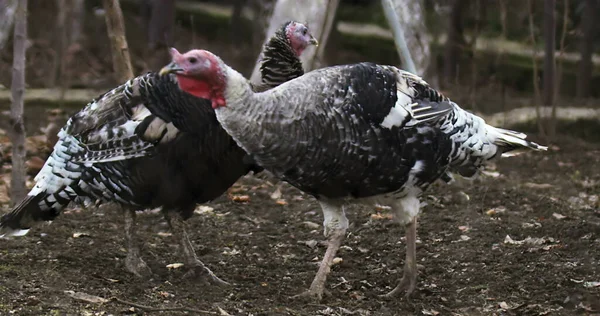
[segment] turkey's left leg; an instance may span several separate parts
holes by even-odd
[[[142,258],[141,259],[140,252],[139,241],[136,232],[136,215],[135,210],[122,208],[125,219],[125,235],[128,253],[125,262],[126,269],[130,272],[139,277],[148,276],[152,274],[151,270]]]
[[[182,218],[178,211],[173,210],[173,211],[170,210],[165,213],[165,217],[169,223],[170,226],[176,237],[180,242],[181,251],[183,252],[185,265],[190,269],[186,276],[186,277],[195,276],[207,276],[210,283],[221,285],[229,285],[229,283],[224,281],[216,276],[209,268],[205,266],[203,262],[198,259],[192,244],[190,240],[186,229],[187,225]]]
[[[324,233],[327,238],[328,236],[328,246],[320,265],[319,269],[310,287],[307,291],[296,296],[297,297],[309,297],[317,300],[321,300],[325,289],[326,278],[330,270],[331,265],[336,253],[345,237],[346,231],[349,225],[348,219],[346,217],[342,205],[331,201],[318,201],[321,205],[324,217]]]
[[[406,198],[395,206],[395,211],[396,219],[402,223],[405,223],[408,218],[409,222],[406,225],[405,231],[406,237],[406,257],[403,272],[403,276],[396,287],[392,291],[382,296],[389,298],[394,297],[404,292],[407,297],[414,291],[416,287],[418,270],[417,272],[416,256],[417,218],[419,210],[419,200],[416,198]]]

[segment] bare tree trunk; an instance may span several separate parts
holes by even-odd
[[[499,0],[500,12],[500,18],[502,30],[501,37],[502,41],[507,39],[507,6],[505,0]],[[501,91],[501,101],[503,113],[507,113],[506,102],[506,97],[505,93],[506,91],[504,82],[503,78],[500,79]],[[496,66],[498,69],[503,66],[504,62],[505,51],[503,47],[501,47],[498,54],[496,61]]]
[[[552,106],[554,99],[554,90],[555,82],[554,78],[555,64],[555,18],[554,16],[555,0],[545,0],[544,5],[544,32],[545,48],[543,85],[544,87],[544,94],[543,101],[545,106]]]
[[[148,37],[149,47],[147,59],[150,69],[154,70],[158,70],[161,66],[165,64],[171,59],[167,48],[173,45],[173,30],[175,18],[175,0],[150,0],[150,18],[148,22]]]
[[[70,44],[78,42],[83,36],[83,27],[85,19],[85,5],[84,0],[72,0],[70,27],[69,38],[69,42]]]
[[[425,23],[424,10],[422,0],[381,0],[383,9],[394,36],[395,42],[401,58],[403,68],[418,75],[425,76],[430,64],[430,38]]]
[[[233,11],[229,22],[230,24],[230,30],[232,45],[235,47],[242,40],[241,35],[241,29],[243,25],[241,22],[243,10],[248,0],[234,0],[233,7]]]
[[[152,48],[161,47],[167,47],[173,45],[173,29],[175,17],[175,0],[153,0],[152,3],[151,15],[149,23],[148,33],[149,43]]]
[[[16,12],[14,35],[13,67],[12,80],[12,96],[13,102],[11,107],[10,120],[12,130],[10,131],[11,141],[13,145],[12,162],[11,195],[11,199],[13,205],[24,198],[26,194],[25,177],[25,157],[26,153],[25,146],[25,132],[23,120],[23,101],[25,86],[25,69],[27,30],[27,0],[19,0]]]
[[[312,47],[307,48],[301,57],[302,62],[306,71],[319,67],[320,60],[322,60],[329,34],[332,28],[335,15],[340,0],[313,0],[309,2],[293,0],[278,0],[275,6],[266,35],[266,39],[273,35],[278,27],[287,21],[294,20],[307,23],[310,28],[312,33],[319,41],[319,47],[316,49]],[[260,81],[259,63],[257,62],[251,77],[251,81],[256,82]]]
[[[464,0],[453,0],[451,12],[449,17],[449,21],[444,62],[444,71],[445,81],[448,82],[452,80],[457,80],[458,71],[457,70],[459,58],[463,47],[465,43],[462,24],[463,20],[463,11],[468,7],[468,2]]]
[[[560,47],[556,78],[555,83],[555,89],[554,102],[552,108],[551,116],[548,127],[548,133],[550,138],[554,138],[556,133],[557,107],[557,103],[559,102],[559,98],[562,80],[563,72],[563,58],[565,50],[565,42],[568,30],[567,28],[568,24],[569,10],[569,0],[564,0],[563,5],[562,31],[561,32]]]
[[[133,73],[130,58],[129,50],[125,35],[125,29],[122,12],[118,0],[103,0],[103,4],[106,14],[105,14],[108,36],[109,36],[112,48],[113,65],[118,83],[121,83],[133,78]]]
[[[476,95],[478,76],[477,57],[478,59],[477,46],[477,40],[479,36],[482,22],[482,16],[485,16],[485,3],[482,4],[480,0],[475,0],[475,23],[471,38],[468,44],[468,46],[471,51],[471,85],[469,91],[471,107],[473,111],[479,111],[479,109],[476,100]]]
[[[18,1],[16,0],[4,0],[0,2],[0,50],[2,50],[7,41],[10,36],[14,19]]]
[[[529,14],[528,19],[529,23],[530,37],[533,49],[532,59],[533,67],[533,76],[534,96],[534,100],[537,120],[538,128],[541,135],[546,136],[543,125],[541,122],[541,118],[540,101],[541,95],[539,86],[537,58],[538,53],[537,48],[535,37],[535,30],[533,20],[533,0],[528,0]]]
[[[581,98],[588,97],[590,92],[590,84],[593,66],[592,63],[592,54],[594,46],[593,40],[594,20],[595,0],[585,0],[585,9],[583,12],[581,26],[583,35],[581,39],[580,46],[581,59],[579,63],[579,68],[577,78],[577,84],[576,95]]]

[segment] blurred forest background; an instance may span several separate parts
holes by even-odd
[[[546,30],[545,1],[493,0],[427,0],[421,2],[425,28],[418,34],[429,39],[431,65],[422,76],[468,107],[488,113],[534,103],[527,100],[544,91],[544,43],[550,40]],[[147,1],[126,0],[121,2],[135,75],[156,69],[168,61],[167,47],[172,45],[181,50],[197,47],[206,48],[222,56],[239,71],[249,76],[261,46],[275,0],[189,0]],[[28,5],[27,88],[106,89],[119,84],[113,76],[102,1],[64,0],[49,1],[30,0]],[[559,104],[593,105],[593,100],[586,99],[600,97],[600,91],[592,88],[600,84],[598,47],[600,40],[599,24],[593,21],[599,16],[600,2],[596,0],[558,0],[552,1],[554,55],[556,90]],[[402,66],[379,1],[357,0],[341,0],[334,14],[334,22],[319,66],[364,61]],[[2,0],[6,16],[0,35],[0,83],[9,88],[12,64],[11,7],[18,1]],[[416,1],[395,1],[400,4]],[[537,71],[537,80],[532,79]]]
[[[600,142],[600,90],[594,88],[600,86],[600,24],[594,20],[600,16],[600,0],[394,0],[390,1],[348,0],[317,0],[311,1],[267,0],[120,0],[133,75],[158,70],[169,61],[168,47],[173,46],[183,51],[193,48],[207,49],[219,55],[230,65],[248,77],[256,78],[255,64],[266,34],[291,17],[307,23],[320,42],[319,48],[303,56],[304,67],[308,70],[329,65],[368,61],[399,66],[414,71],[463,107],[483,116],[494,125],[513,127],[528,133],[536,133],[546,142],[551,142],[557,137],[570,135],[594,142]],[[98,0],[0,0],[0,89],[2,162],[11,162],[11,144],[6,131],[14,129],[9,122],[21,114],[8,111],[15,92],[10,91],[13,69],[15,51],[25,51],[24,68],[24,124],[28,147],[23,153],[29,174],[35,174],[41,167],[56,138],[56,133],[68,117],[100,93],[123,82],[128,76],[115,74],[106,20],[105,2]],[[27,5],[24,47],[15,46],[18,3]],[[410,61],[400,57],[397,37],[398,30],[403,34],[411,56]],[[399,20],[399,28],[390,28],[390,14],[394,10]]]

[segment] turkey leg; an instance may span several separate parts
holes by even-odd
[[[395,297],[404,291],[407,298],[415,290],[418,271],[417,272],[416,257],[416,234],[417,218],[415,215],[406,227],[406,256],[403,273],[403,276],[396,287],[391,291],[382,297],[389,298]]]
[[[184,256],[185,264],[190,269],[188,273],[186,273],[185,277],[204,276],[208,276],[208,282],[218,285],[231,285],[216,276],[216,275],[197,258],[195,251],[191,242],[189,239],[186,228],[187,224],[183,220],[178,212],[174,211],[168,211],[165,216],[172,230],[180,242],[180,246]]]
[[[324,217],[324,232],[326,237],[328,237],[328,246],[320,265],[319,269],[308,290],[293,297],[307,297],[319,301],[322,299],[325,288],[326,279],[331,267],[332,262],[345,237],[346,231],[348,227],[348,220],[345,215],[343,208],[339,205],[329,202],[320,201]]]
[[[125,262],[126,269],[138,277],[146,277],[152,274],[151,270],[140,256],[140,252],[139,241],[137,240],[136,227],[136,215],[135,210],[128,210],[124,210],[125,224],[125,234],[128,253]]]

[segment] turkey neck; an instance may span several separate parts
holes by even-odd
[[[295,139],[294,133],[296,124],[301,118],[295,115],[303,112],[298,109],[303,104],[294,99],[297,93],[288,93],[295,90],[288,85],[296,81],[288,82],[268,91],[259,93],[253,92],[247,80],[241,74],[226,65],[226,76],[227,84],[224,94],[226,101],[226,106],[217,108],[216,113],[217,118],[223,127],[236,142],[241,147],[247,152],[257,158],[259,164],[274,167],[293,163],[298,156],[293,154],[291,144]],[[275,157],[289,157],[289,161],[276,160]],[[294,88],[299,88],[297,84],[293,84]],[[282,142],[282,138],[288,140]]]

